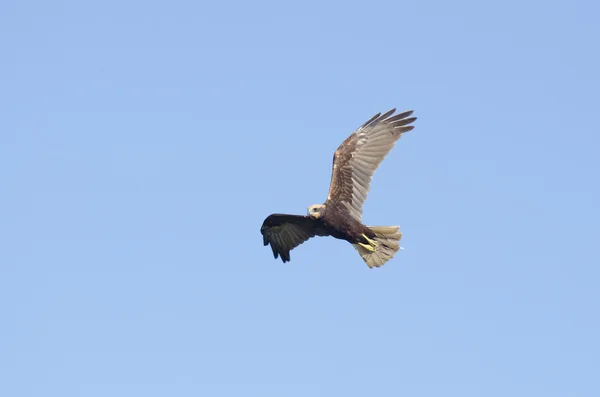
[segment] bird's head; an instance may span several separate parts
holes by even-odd
[[[308,216],[309,216],[314,219],[318,219],[323,215],[326,206],[323,204],[316,204],[309,207],[308,208]]]

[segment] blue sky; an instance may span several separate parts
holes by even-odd
[[[0,395],[7,396],[363,396],[596,396],[600,394],[599,239],[600,208],[598,111],[600,84],[598,5],[592,2],[369,2],[361,5],[344,2],[106,2],[3,1],[0,7],[0,184],[0,317]],[[273,259],[258,230],[270,212],[305,213],[307,206],[326,200],[332,153],[346,136],[375,113],[392,108],[416,110],[417,127],[400,141],[375,175],[364,213],[365,224],[400,224],[405,249],[381,269],[369,270],[348,243],[328,238],[313,239],[293,251],[290,264]]]

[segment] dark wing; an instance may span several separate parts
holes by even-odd
[[[322,227],[320,222],[306,216],[279,214],[272,214],[265,219],[261,228],[261,232],[263,236],[263,241],[265,246],[270,244],[275,258],[279,255],[284,263],[290,260],[290,251],[310,238],[316,235],[321,236],[325,236],[329,235],[326,230]]]
[[[332,174],[328,200],[345,203],[350,213],[355,219],[360,221],[362,217],[362,207],[368,194],[372,177],[375,171],[403,133],[412,130],[415,126],[408,125],[417,119],[413,117],[409,117],[414,111],[408,111],[392,116],[396,109],[392,109],[384,114],[379,113],[374,116],[351,135],[341,144],[334,154]]]

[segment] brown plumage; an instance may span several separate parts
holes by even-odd
[[[403,133],[413,129],[412,123],[416,120],[411,110],[394,116],[395,108],[382,115],[378,113],[365,123],[345,140],[334,153],[331,182],[327,201],[323,204],[309,207],[307,216],[272,214],[265,219],[261,229],[265,246],[270,244],[275,258],[281,257],[283,262],[290,261],[290,251],[310,238],[316,236],[330,236],[350,242],[359,253],[369,267],[379,267],[392,258],[399,248],[399,241],[402,236],[397,226],[376,227],[363,225],[361,221],[362,215],[362,207],[368,194],[372,177],[375,171]]]

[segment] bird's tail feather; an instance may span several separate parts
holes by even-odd
[[[402,236],[398,226],[368,226],[375,234],[375,238],[372,239],[377,243],[373,251],[369,250],[358,244],[352,244],[366,263],[371,268],[381,266],[391,259],[400,248],[399,242]]]

